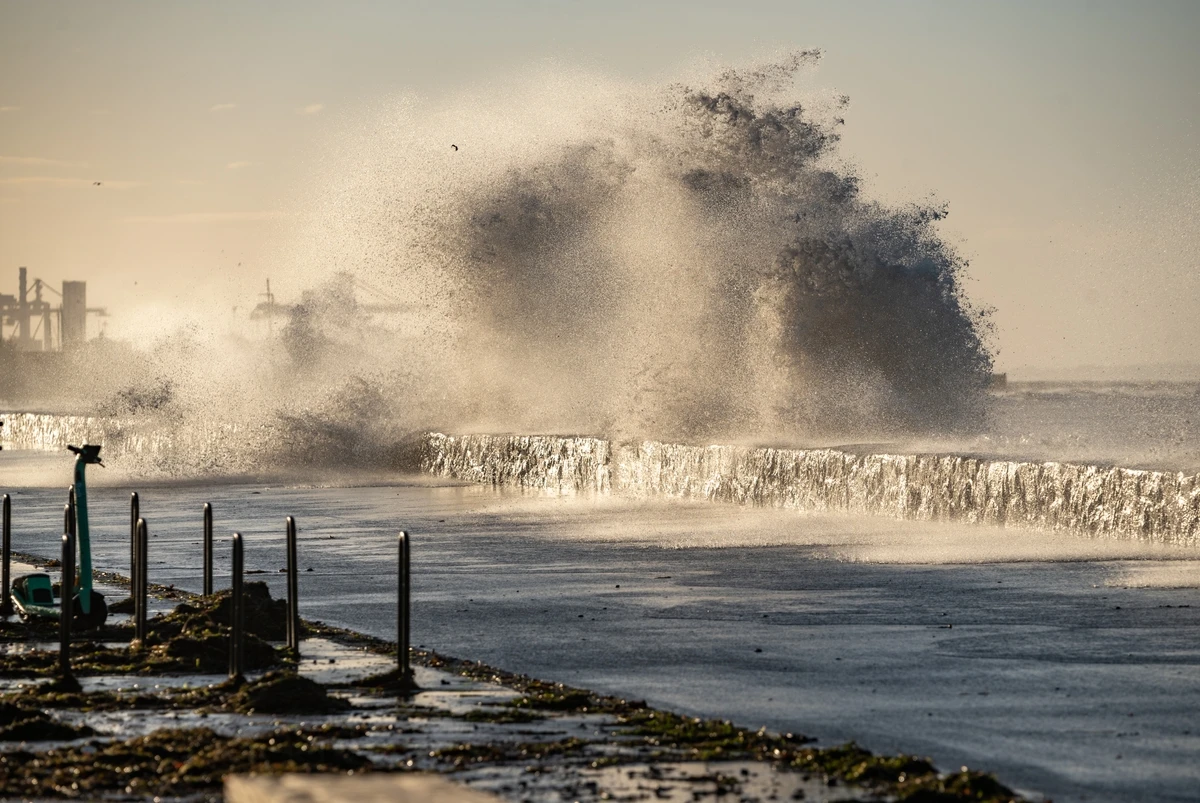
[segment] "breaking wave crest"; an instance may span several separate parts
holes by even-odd
[[[794,74],[820,57],[803,51],[778,64],[721,72],[704,82],[648,87],[609,84],[584,75],[546,75],[515,91],[467,98],[445,109],[411,103],[392,113],[335,205],[337,231],[315,226],[313,249],[413,301],[411,352],[437,356],[423,399],[442,418],[427,424],[526,431],[579,431],[688,440],[786,438],[953,430],[978,424],[991,360],[982,342],[983,317],[964,300],[960,285],[965,263],[935,232],[944,208],[915,205],[893,209],[864,198],[856,173],[835,157],[845,97],[819,96],[801,104],[792,93]]]
[[[139,378],[108,389],[98,413],[156,419],[163,428],[227,425],[239,433],[225,462],[386,463],[409,435],[422,430],[564,432],[683,441],[783,442],[961,431],[980,424],[991,358],[984,342],[986,319],[961,292],[965,261],[938,235],[939,205],[886,206],[866,197],[857,174],[837,154],[844,96],[796,91],[796,76],[820,57],[807,50],[769,65],[717,72],[700,80],[644,87],[556,69],[440,103],[403,98],[344,137],[289,253],[287,283],[308,289],[266,344],[180,331],[137,359]],[[394,302],[386,312],[360,297],[363,286]],[[281,453],[271,438],[287,431],[291,445]],[[203,465],[222,463],[220,454],[208,454]]]

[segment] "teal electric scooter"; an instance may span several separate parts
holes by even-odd
[[[108,611],[104,596],[93,589],[93,583],[85,472],[86,464],[103,465],[99,456],[100,445],[85,445],[81,447],[70,446],[66,447],[76,455],[73,486],[74,504],[74,521],[79,552],[78,573],[75,584],[73,628],[83,630],[98,628],[106,622]],[[60,618],[60,607],[55,601],[50,576],[44,573],[33,573],[16,578],[13,582],[11,593],[14,606],[24,619],[44,618],[56,620]]]

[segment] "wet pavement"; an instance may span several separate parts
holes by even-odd
[[[790,771],[760,760],[671,760],[680,751],[634,735],[635,725],[614,711],[562,710],[553,698],[544,709],[510,686],[476,680],[445,670],[417,665],[413,677],[421,690],[407,698],[370,689],[340,689],[331,693],[350,707],[335,714],[237,713],[205,705],[197,708],[161,706],[176,695],[220,684],[225,677],[201,674],[160,677],[110,675],[79,678],[84,695],[116,695],[116,702],[87,712],[51,707],[50,720],[95,731],[66,741],[0,739],[0,763],[6,755],[19,754],[24,762],[60,763],[71,749],[87,756],[96,755],[103,745],[146,737],[168,728],[196,734],[210,731],[220,739],[262,739],[297,731],[329,735],[317,742],[367,758],[377,768],[449,773],[456,781],[512,799],[539,802],[625,800],[693,801],[735,794],[742,803],[773,800],[830,801],[880,799],[869,790],[831,781],[816,772]],[[302,641],[299,675],[322,684],[345,684],[392,671],[396,659],[333,640],[313,637]],[[122,800],[140,797],[133,788],[104,790],[88,785],[67,792],[67,797]],[[47,681],[0,679],[0,693],[12,700]],[[219,799],[219,790],[182,790],[183,801]],[[57,648],[53,643],[0,645],[0,651]],[[17,773],[5,766],[5,781],[11,784]],[[148,706],[145,695],[155,696],[161,707]],[[79,781],[93,782],[81,768]],[[263,673],[249,673],[251,683]],[[59,751],[52,759],[46,751]]]
[[[213,501],[220,538],[237,528],[247,536],[247,567],[283,594],[283,516],[296,515],[301,525],[302,615],[386,638],[394,637],[395,532],[407,528],[414,536],[414,642],[536,677],[648,700],[650,704],[690,714],[728,718],[743,726],[809,734],[827,745],[851,739],[875,751],[926,754],[945,770],[963,765],[996,772],[1008,784],[1062,801],[1195,800],[1200,771],[1200,565],[1195,554],[1042,533],[817,516],[710,506],[563,500],[423,483],[412,485],[321,488],[242,484],[139,487],[151,530],[150,581],[200,590],[200,505]],[[128,571],[128,488],[113,486],[92,491],[97,568]],[[25,488],[13,495],[17,550],[47,555],[61,521],[62,489]],[[218,567],[228,566],[228,541],[218,543]],[[1170,582],[1153,581],[1158,569],[1169,569]]]

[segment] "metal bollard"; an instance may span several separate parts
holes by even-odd
[[[205,503],[203,510],[203,596],[210,596],[213,592],[213,528],[212,507],[210,503]]]
[[[62,552],[61,559],[62,577],[60,585],[60,638],[59,671],[63,677],[71,676],[70,647],[72,623],[74,611],[73,599],[74,595],[75,551],[76,537],[73,532],[67,532],[62,537]]]
[[[0,616],[11,616],[14,610],[11,599],[11,497],[5,493],[2,498],[2,552],[2,567],[0,567],[0,582],[2,594],[0,601]]]
[[[411,595],[410,572],[410,546],[408,533],[401,531],[398,537],[398,590],[397,613],[397,654],[400,683],[409,688],[413,687],[409,653],[410,647],[410,625]]]
[[[135,530],[135,569],[132,592],[134,602],[135,632],[135,639],[143,645],[147,635],[148,603],[148,526],[144,519],[139,518],[136,523]]]
[[[243,538],[240,533],[234,533],[232,540],[233,542],[231,612],[231,632],[229,674],[230,679],[241,677],[244,671],[244,641],[243,637],[244,621],[243,579],[244,571],[244,557]]]
[[[294,657],[299,658],[300,628],[300,619],[298,611],[298,584],[297,531],[295,519],[289,515],[286,519],[287,564],[287,597],[288,601],[287,624],[287,645]]]
[[[137,523],[140,519],[140,505],[139,494],[132,491],[131,496],[130,523],[130,579],[132,583],[137,571],[137,560],[136,556],[137,546]]]

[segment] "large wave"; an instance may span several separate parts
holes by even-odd
[[[310,287],[268,345],[223,342],[198,356],[187,336],[162,343],[140,386],[109,396],[109,412],[123,413],[149,399],[166,420],[240,419],[287,431],[305,460],[376,460],[412,430],[571,432],[678,440],[782,441],[956,431],[979,424],[991,361],[984,339],[986,320],[962,295],[965,262],[939,235],[940,205],[889,206],[866,198],[856,171],[837,155],[844,96],[796,91],[796,74],[816,63],[820,54],[807,50],[766,66],[717,71],[706,79],[647,87],[552,69],[438,103],[402,98],[345,135],[309,205],[289,259]],[[362,302],[364,286],[404,306],[380,315]]]

